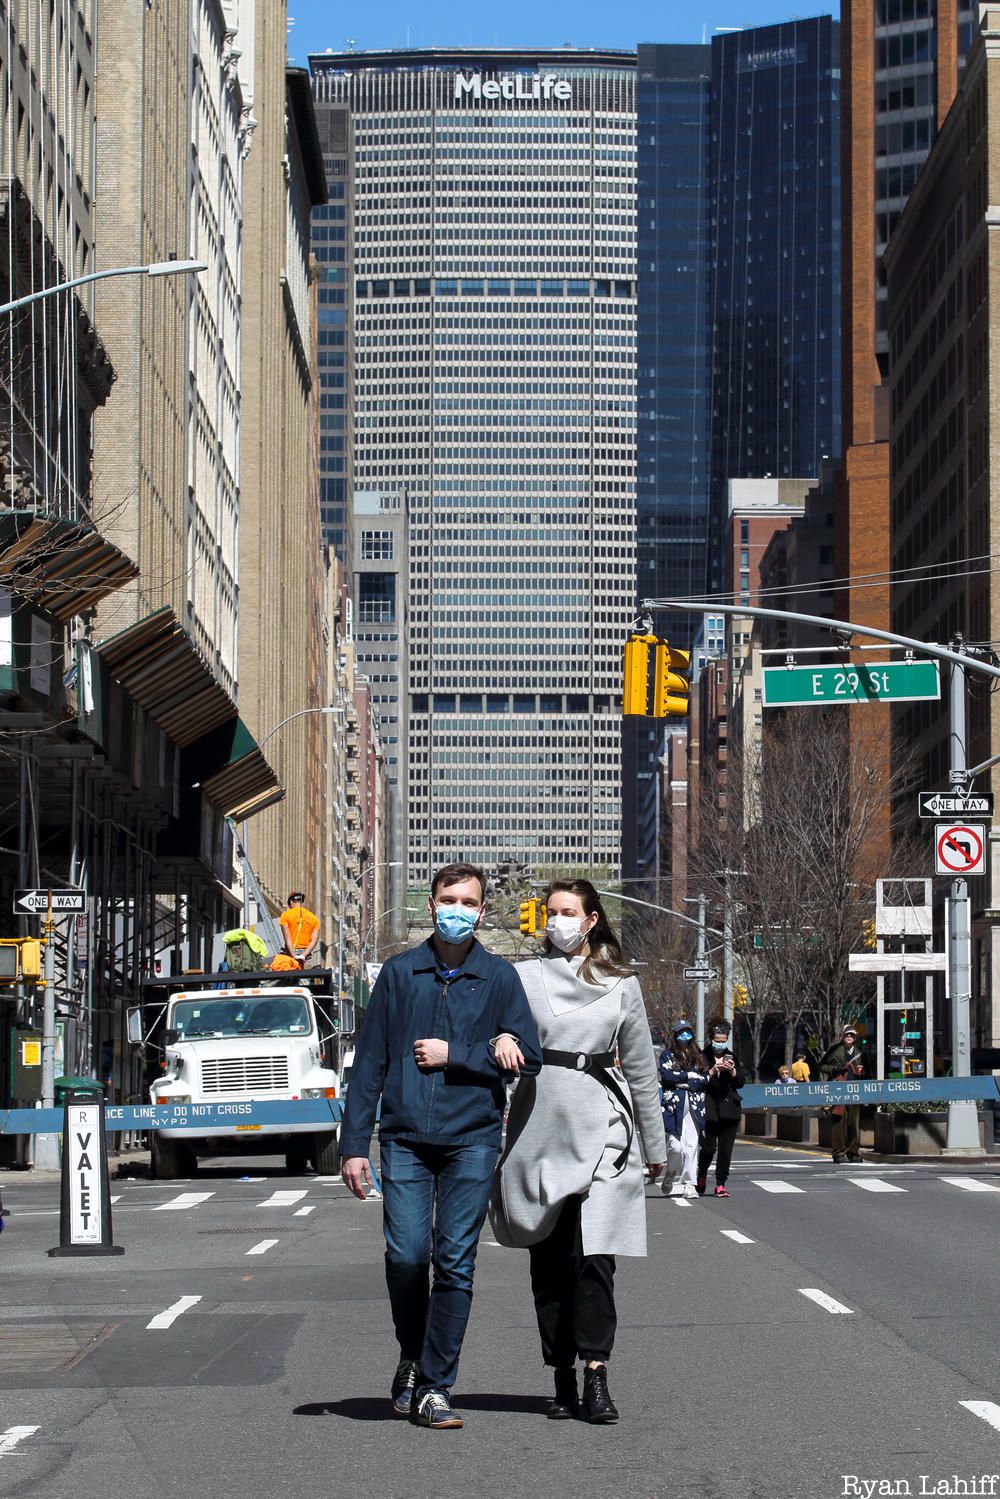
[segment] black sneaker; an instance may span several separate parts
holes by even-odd
[[[419,1398],[411,1415],[411,1422],[434,1429],[462,1428],[464,1424],[463,1418],[454,1410],[445,1392],[431,1389],[424,1392]]]
[[[413,1394],[415,1388],[418,1370],[418,1362],[404,1359],[399,1362],[391,1387],[392,1412],[402,1417],[408,1417],[411,1413]]]

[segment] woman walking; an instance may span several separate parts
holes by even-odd
[[[697,1193],[703,1195],[707,1187],[708,1172],[717,1149],[715,1197],[729,1198],[727,1183],[733,1149],[742,1111],[742,1103],[739,1092],[746,1079],[730,1046],[731,1025],[722,1017],[715,1017],[708,1024],[709,1043],[704,1052],[704,1067],[707,1074],[705,1128],[698,1162]]]
[[[695,1044],[692,1027],[687,1020],[680,1020],[672,1028],[672,1044],[661,1053],[659,1060],[659,1076],[663,1093],[662,1108],[667,1150],[666,1169],[663,1176],[662,1189],[665,1195],[695,1199],[698,1157],[704,1125],[706,1076],[702,1053]]]
[[[498,1243],[529,1248],[532,1289],[544,1361],[555,1370],[555,1394],[546,1415],[565,1420],[580,1413],[596,1425],[618,1421],[619,1414],[608,1391],[607,1366],[618,1326],[614,1297],[615,1255],[645,1256],[646,1242],[643,1158],[654,1180],[663,1168],[665,1145],[653,1048],[639,984],[628,968],[593,885],[584,880],[554,880],[547,893],[546,946],[542,957],[517,965],[542,1042],[543,1067],[538,1077],[519,1080],[511,1103],[506,1148],[497,1171],[491,1217]],[[582,1403],[578,1392],[576,1359],[585,1364]]]

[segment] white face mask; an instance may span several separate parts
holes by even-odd
[[[549,917],[545,930],[545,935],[556,948],[565,953],[574,952],[584,941],[587,934],[581,930],[581,919],[570,915],[561,914]]]

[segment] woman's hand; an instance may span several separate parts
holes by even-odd
[[[497,1038],[494,1044],[494,1055],[499,1070],[519,1075],[520,1068],[524,1065],[524,1057],[514,1037],[508,1034],[503,1034]]]

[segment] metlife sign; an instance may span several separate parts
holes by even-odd
[[[455,90],[454,97],[456,102],[490,103],[502,101],[519,102],[569,102],[572,98],[572,83],[551,73],[530,75],[520,73],[514,74],[484,75],[480,72],[468,73],[458,72],[455,76]]]

